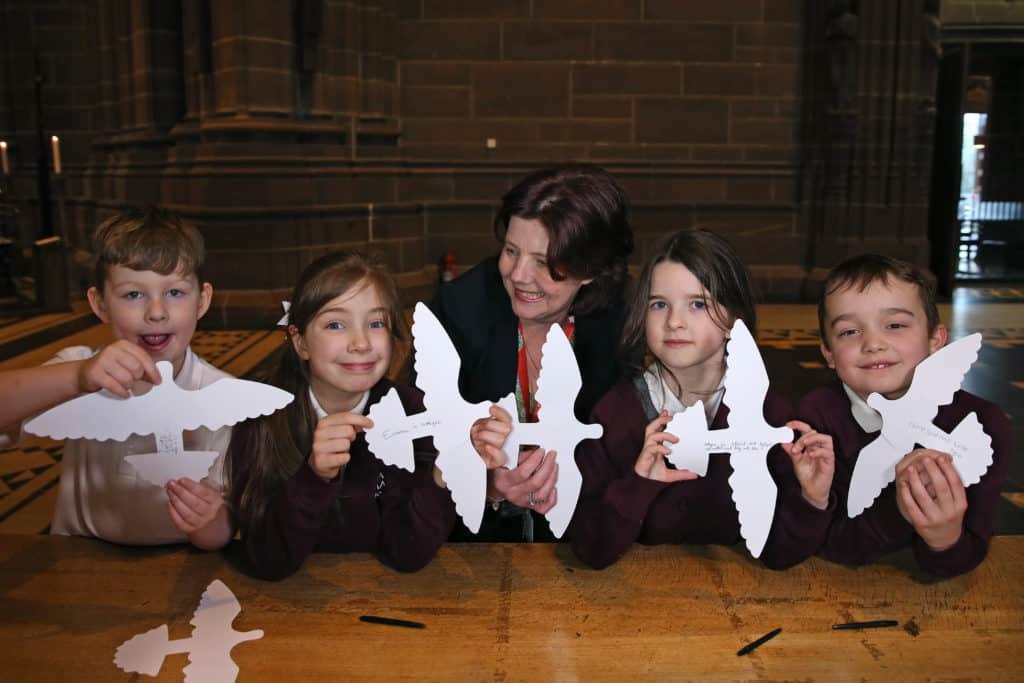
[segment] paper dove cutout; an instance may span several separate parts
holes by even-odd
[[[457,511],[470,531],[477,533],[483,517],[486,493],[486,466],[470,443],[470,428],[475,420],[489,416],[490,402],[467,403],[457,389],[461,359],[443,327],[427,306],[420,302],[414,308],[412,332],[415,352],[414,365],[418,386],[424,393],[425,411],[408,417],[394,388],[368,411],[374,427],[365,431],[368,449],[384,463],[412,471],[415,467],[411,440],[432,435],[438,454],[436,463],[451,494]]]
[[[514,401],[510,406],[502,405],[513,418],[512,431],[506,439],[504,450],[508,459],[514,463],[522,444],[535,444],[547,451],[555,451],[558,456],[558,497],[555,506],[545,515],[555,536],[561,537],[571,521],[582,486],[582,477],[575,459],[575,449],[580,440],[601,438],[604,428],[598,424],[581,424],[574,415],[574,402],[582,386],[578,364],[571,345],[560,325],[553,324],[549,329],[542,351],[540,372],[538,377],[535,398],[539,406],[537,423],[523,423],[518,421]]]
[[[184,390],[174,382],[172,363],[160,360],[156,365],[163,381],[145,394],[124,399],[104,390],[88,394],[63,403],[26,422],[23,429],[31,434],[59,439],[80,438],[123,441],[133,434],[144,436],[154,433],[158,453],[130,455],[126,458],[146,480],[162,487],[169,479],[185,476],[198,480],[205,476],[218,453],[210,451],[184,451],[182,432],[205,427],[214,430],[250,418],[269,414],[293,401],[293,394],[263,383],[226,377],[198,390]]]
[[[685,411],[676,414],[666,427],[667,431],[679,437],[678,444],[664,443],[671,451],[667,458],[677,467],[706,475],[709,453],[729,453],[733,473],[728,480],[737,509],[741,533],[751,554],[759,558],[771,528],[777,496],[777,487],[768,470],[767,453],[776,443],[792,441],[793,431],[784,427],[773,427],[764,420],[763,407],[769,384],[768,377],[756,343],[742,320],[737,319],[733,326],[728,347],[727,367],[724,380],[725,392],[723,400],[729,407],[728,428],[708,431],[703,402],[699,401]]]
[[[975,333],[947,345],[924,360],[915,368],[910,388],[901,398],[891,401],[876,393],[868,395],[867,403],[881,414],[883,424],[879,436],[861,450],[855,464],[848,495],[848,516],[852,518],[862,513],[895,478],[895,465],[917,445],[949,453],[965,487],[977,483],[992,463],[993,455],[990,437],[984,432],[974,412],[968,414],[950,434],[931,424],[940,406],[950,403],[976,358],[981,345],[981,334]]]
[[[167,655],[188,652],[189,663],[183,670],[185,683],[230,683],[236,679],[239,669],[230,656],[230,652],[238,643],[263,638],[263,630],[240,632],[233,629],[232,624],[242,608],[231,591],[221,580],[215,580],[205,589],[191,622],[193,629],[191,638],[170,641],[167,624],[135,636],[121,644],[116,651],[113,663],[123,671],[157,676]]]

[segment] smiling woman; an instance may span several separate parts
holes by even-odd
[[[533,398],[542,361],[541,350],[550,324],[560,324],[573,346],[584,384],[575,405],[576,417],[585,422],[597,400],[618,376],[616,353],[622,330],[621,301],[633,241],[625,194],[609,173],[595,166],[571,164],[542,169],[529,174],[505,194],[493,227],[502,250],[443,287],[431,306],[451,338],[461,358],[460,390],[468,402],[496,401],[514,391],[520,421],[536,422],[538,406]],[[575,454],[555,454],[525,450],[517,461],[498,467],[489,461],[488,497],[492,504],[476,537],[459,528],[452,540],[510,541],[554,539],[542,517],[530,514],[529,508],[544,514],[556,503],[558,462]]]

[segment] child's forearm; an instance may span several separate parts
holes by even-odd
[[[234,533],[234,528],[227,505],[222,505],[218,510],[214,519],[207,525],[188,535],[190,542],[198,548],[205,550],[217,550],[228,544]]]
[[[4,431],[18,424],[24,419],[76,397],[81,394],[78,378],[78,372],[82,361],[58,363],[31,368],[0,372],[0,426],[4,426]]]

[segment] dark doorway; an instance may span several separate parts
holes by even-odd
[[[984,35],[966,37],[955,42],[945,42],[938,86],[935,148],[930,209],[930,236],[932,244],[932,269],[938,275],[942,292],[948,295],[953,285],[975,281],[1024,281],[1024,42],[994,42]]]

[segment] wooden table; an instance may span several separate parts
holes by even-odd
[[[367,555],[316,555],[297,576],[271,584],[243,576],[221,555],[184,549],[133,549],[81,538],[0,535],[0,652],[3,681],[124,681],[152,679],[123,673],[112,664],[115,648],[131,636],[168,623],[172,639],[191,635],[189,621],[205,586],[218,577],[234,591],[244,610],[234,623],[237,630],[264,629],[264,639],[240,644],[231,652],[241,671],[238,681],[485,680],[489,681],[782,680],[975,680],[1016,681],[1024,676],[1024,537],[995,537],[988,560],[971,575],[940,582],[924,582],[897,562],[853,570],[815,560],[781,573],[763,569],[735,548],[634,547],[617,565],[599,573],[580,566],[562,545],[448,545],[427,569],[412,575],[397,574]],[[863,631],[831,631],[832,623],[882,618],[899,619],[901,627]],[[396,617],[426,622],[425,631],[361,623],[362,613]],[[156,680],[181,681],[186,655],[169,656]],[[739,647],[777,626],[784,631],[749,656],[736,657]]]

